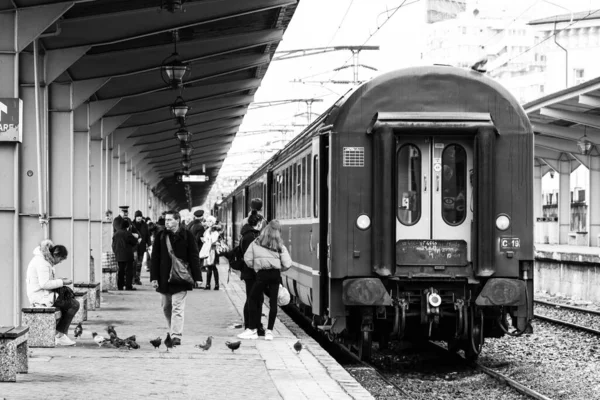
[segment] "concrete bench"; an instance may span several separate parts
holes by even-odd
[[[107,292],[111,290],[114,291],[118,289],[117,284],[117,273],[118,269],[114,267],[105,267],[101,270],[103,271],[102,290],[103,292]]]
[[[0,382],[16,382],[16,373],[28,373],[28,346],[29,328],[25,326],[14,327],[0,327]]]
[[[87,310],[95,310],[96,308],[100,308],[100,297],[101,293],[100,288],[100,283],[91,283],[77,282],[79,283],[74,283],[74,287],[80,291],[85,291],[87,294]]]
[[[55,347],[56,323],[61,318],[61,314],[60,310],[54,307],[31,307],[29,308],[22,308],[22,324],[29,327],[29,347]]]
[[[88,308],[87,302],[88,300],[86,291],[74,291],[75,299],[80,303],[80,307],[78,311],[75,315],[72,321],[72,324],[77,324],[81,322],[87,321],[87,306]]]

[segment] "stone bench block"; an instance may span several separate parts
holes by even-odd
[[[102,291],[107,292],[111,290],[113,291],[118,289],[117,284],[117,268],[103,268],[103,274]]]
[[[55,347],[56,322],[60,317],[60,312],[57,308],[51,307],[37,307],[35,308],[22,308],[22,324],[29,327],[29,347]]]
[[[85,283],[81,282],[79,283],[75,283],[74,286],[77,290],[81,291],[85,291],[87,295],[87,310],[94,310],[100,307],[100,283]]]
[[[16,373],[28,373],[28,355],[29,351],[28,346],[29,328],[25,326],[21,326],[16,328],[12,327],[0,327],[0,382],[16,382]]]
[[[77,324],[81,322],[87,321],[87,306],[88,308],[87,301],[88,301],[87,292],[83,291],[74,291],[75,295],[75,299],[80,303],[80,307],[73,319],[71,324]]]

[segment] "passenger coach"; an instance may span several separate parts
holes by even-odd
[[[240,235],[242,219],[247,215],[251,198],[262,197],[267,218],[281,221],[283,236],[295,265],[283,275],[283,284],[289,289],[297,306],[312,316],[314,323],[333,340],[341,340],[357,349],[360,356],[368,360],[373,339],[385,346],[390,338],[401,337],[444,340],[454,349],[463,349],[468,356],[477,357],[485,337],[497,337],[509,332],[515,336],[531,328],[533,287],[533,131],[525,112],[507,90],[477,71],[439,66],[405,69],[385,74],[364,84],[342,98],[283,149],[248,178],[218,206],[218,215],[225,223],[229,237],[236,244]],[[509,330],[509,315],[515,328]]]

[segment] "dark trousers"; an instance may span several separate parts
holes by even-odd
[[[210,286],[212,276],[214,272],[215,282],[215,286],[219,286],[219,273],[216,265],[212,264],[214,265],[208,265],[207,268],[207,286],[211,287]]]
[[[281,280],[280,270],[276,269],[258,270],[256,281],[252,289],[249,299],[249,303],[250,329],[257,329],[260,322],[261,312],[258,306],[258,302],[262,300],[263,296],[263,292],[267,286],[268,288],[270,312],[269,310],[268,324],[267,329],[272,331],[277,314],[277,300],[280,280]]]
[[[146,250],[141,247],[142,246],[138,246],[137,254],[137,258],[135,268],[135,280],[137,284],[141,284],[141,279],[140,281],[142,266],[143,258],[146,251]]]
[[[132,288],[133,279],[134,271],[134,261],[128,261],[124,262],[118,262],[118,268],[117,285],[120,290],[124,287],[129,289]]]
[[[56,330],[64,334],[68,334],[68,330],[70,326],[73,319],[80,307],[80,303],[74,299],[67,301],[63,301],[59,303],[55,303],[54,306],[60,309],[61,313],[61,317],[56,326]]]
[[[245,279],[246,293],[246,301],[244,305],[243,313],[244,321],[244,327],[245,329],[249,328],[250,321],[249,312],[250,295],[254,286],[256,282],[256,279],[249,280]],[[263,297],[261,296],[256,305],[258,310],[259,320],[258,326],[260,327],[262,325],[260,322],[260,316],[262,316]]]

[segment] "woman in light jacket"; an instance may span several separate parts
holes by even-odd
[[[34,256],[28,265],[27,274],[27,294],[32,307],[58,307],[61,311],[61,319],[57,322],[56,331],[55,344],[63,346],[71,346],[76,343],[67,337],[68,330],[72,321],[80,306],[79,302],[75,299],[65,302],[65,304],[55,305],[56,296],[55,289],[72,284],[72,280],[64,278],[62,279],[56,279],[54,266],[65,260],[68,256],[68,252],[64,245],[53,245],[52,241],[48,240],[43,240],[40,245],[32,251]]]
[[[289,269],[292,264],[291,258],[282,241],[280,223],[276,220],[272,220],[263,230],[259,236],[248,248],[244,255],[244,261],[249,268],[253,268],[256,272],[256,281],[249,296],[249,327],[237,338],[246,339],[258,339],[257,329],[260,322],[260,310],[257,305],[263,295],[264,289],[268,286],[270,308],[267,329],[265,335],[265,340],[274,340],[272,331],[277,314],[277,301],[279,286],[281,279],[281,272]]]

